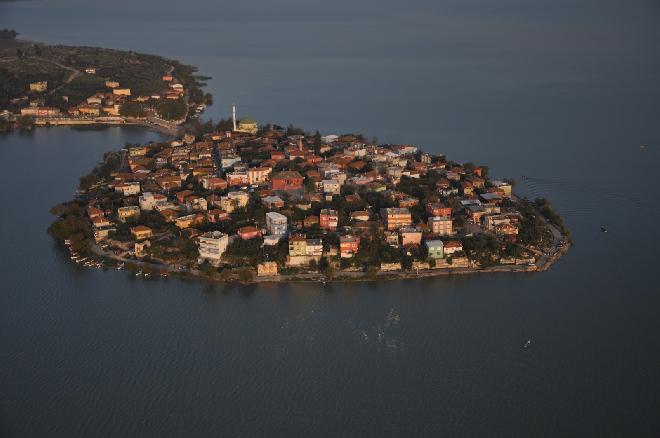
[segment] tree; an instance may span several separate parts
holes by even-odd
[[[336,270],[335,270],[334,266],[330,265],[325,269],[324,274],[326,277],[326,278],[330,280],[334,278],[336,274]]]
[[[226,268],[224,269],[222,269],[219,274],[219,279],[222,281],[230,281],[232,277],[232,272],[230,269]]]
[[[402,266],[404,270],[409,270],[412,268],[413,258],[407,255],[404,255],[401,260]]]
[[[174,100],[166,99],[158,103],[157,107],[157,111],[160,116],[165,119],[170,120],[179,120],[186,116],[186,105],[182,99]]]
[[[228,131],[232,131],[233,127],[233,123],[231,119],[222,119],[217,123],[216,128],[216,130],[220,132]]]
[[[24,128],[29,127],[33,125],[35,121],[34,117],[29,115],[22,115],[17,118],[17,125],[22,128]]]
[[[15,40],[18,35],[18,33],[14,30],[6,29],[4,29],[0,31],[0,40]]]
[[[79,184],[79,188],[82,190],[87,190],[92,186],[98,182],[98,178],[95,174],[91,173],[80,177]]]
[[[253,280],[254,278],[254,272],[249,268],[243,268],[238,271],[238,277],[240,281],[245,282],[249,282]]]
[[[301,128],[296,127],[292,124],[291,124],[287,127],[286,134],[287,136],[298,135],[304,135],[305,133],[303,129]]]
[[[142,118],[146,117],[146,112],[144,108],[140,103],[134,102],[127,102],[122,104],[119,111],[122,116],[127,117],[138,118]]]
[[[366,272],[367,277],[374,279],[377,277],[379,270],[379,268],[375,266],[371,265],[372,266],[368,266]]]
[[[212,277],[216,272],[217,274],[217,268],[211,265],[208,261],[204,261],[198,268],[199,271],[204,275],[208,277]]]
[[[320,132],[317,130],[314,135],[313,141],[314,149],[314,150],[317,155],[320,154],[320,150],[322,146],[322,138]]]

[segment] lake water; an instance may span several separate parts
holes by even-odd
[[[16,28],[25,38],[47,42],[124,48],[166,55],[200,67],[216,100],[207,117],[226,117],[234,101],[242,115],[334,133],[356,130],[385,142],[409,142],[453,159],[489,164],[493,175],[515,177],[520,194],[549,197],[574,232],[575,247],[547,273],[438,278],[433,280],[364,284],[227,286],[180,280],[141,281],[117,271],[86,270],[73,265],[46,234],[50,206],[71,197],[79,179],[107,150],[160,138],[158,134],[136,129],[85,130],[48,128],[0,137],[1,176],[0,258],[0,437],[144,436],[658,436],[660,403],[660,289],[657,278],[660,211],[657,178],[660,161],[660,56],[660,7],[655,0],[514,1],[458,0],[396,2],[388,0],[313,2],[301,0],[234,2],[163,0],[156,6],[121,0],[109,3],[51,0],[0,3],[0,27]]]

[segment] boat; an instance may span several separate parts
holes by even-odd
[[[528,339],[525,343],[523,347],[524,349],[528,349],[529,348],[531,344],[531,340]]]
[[[601,232],[606,233],[608,232],[606,228],[604,227],[606,226],[601,226]]]

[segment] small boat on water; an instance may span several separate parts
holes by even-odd
[[[606,226],[601,226],[601,232],[606,233],[608,232],[606,228],[604,227]]]
[[[531,340],[528,339],[525,343],[523,347],[524,349],[528,349],[531,345]]]

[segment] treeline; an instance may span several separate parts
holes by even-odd
[[[561,216],[554,211],[549,201],[545,198],[537,198],[533,201],[536,207],[542,215],[546,218],[554,225],[558,227],[561,232],[564,236],[570,237],[570,230],[566,226]]]
[[[111,173],[118,171],[121,165],[121,153],[116,151],[106,152],[103,158],[103,162],[98,165],[88,174],[81,177],[79,183],[79,188],[82,190],[87,190],[100,181],[109,178]]]
[[[70,246],[73,251],[83,254],[90,250],[89,239],[92,235],[86,219],[84,216],[85,211],[80,205],[75,202],[68,202],[70,203],[61,204],[52,208],[51,213],[59,218],[48,227],[48,233],[56,240],[62,244],[66,240],[70,240]]]
[[[4,29],[0,30],[0,40],[15,40],[19,33],[14,30],[8,29]]]

